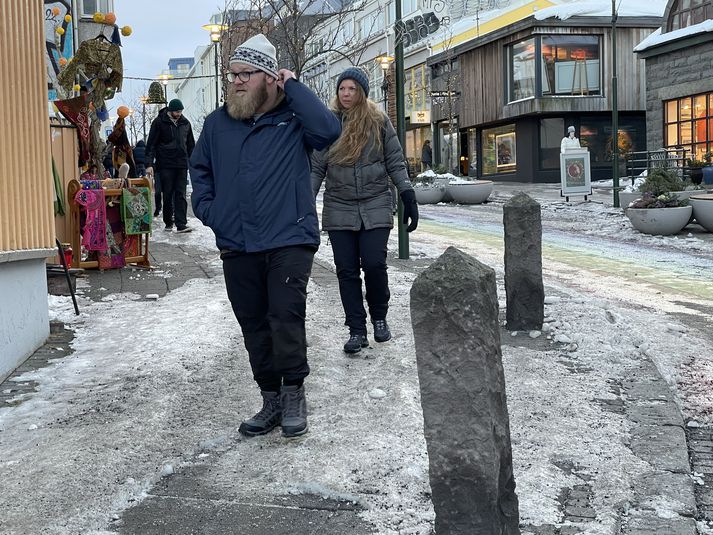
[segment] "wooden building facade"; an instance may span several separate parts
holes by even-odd
[[[41,3],[31,0],[11,0],[3,3],[3,14],[0,18],[0,123],[0,249],[0,380],[11,371],[43,343],[49,332],[45,260],[54,255],[55,233],[53,206],[54,193],[50,146],[50,133],[47,103],[47,76],[45,64],[44,17]]]
[[[433,105],[435,152],[444,155],[443,142],[449,138],[445,133],[452,122],[457,121],[458,166],[451,170],[479,178],[523,182],[559,182],[559,163],[560,143],[570,125],[574,125],[581,144],[590,149],[593,179],[611,178],[612,136],[611,120],[612,38],[611,19],[603,17],[575,17],[565,20],[553,19],[537,20],[532,16],[506,27],[433,56],[427,61],[432,68],[434,89],[441,95],[446,80],[458,79],[454,92],[456,117],[449,116],[444,105]],[[617,56],[619,127],[618,142],[620,151],[646,149],[645,113],[646,109],[644,64],[633,51],[634,47],[661,24],[661,17],[619,17],[617,24]]]

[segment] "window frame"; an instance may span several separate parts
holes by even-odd
[[[692,159],[703,160],[703,155],[707,152],[713,151],[713,91],[709,91],[662,101],[663,146],[667,148],[683,147]],[[694,112],[697,101],[703,101],[706,107],[704,115]],[[705,136],[698,135],[697,124],[705,126]],[[670,139],[670,128],[675,129],[675,142]],[[670,115],[673,108],[676,115],[672,120]],[[684,132],[688,133],[690,139],[683,139]],[[702,136],[706,139],[701,140]]]
[[[672,6],[666,25],[668,32],[698,24],[710,18],[713,18],[713,0],[686,0],[687,6],[683,8],[683,0],[677,0]],[[688,19],[684,24],[680,24],[684,17]]]
[[[504,72],[505,80],[505,97],[508,104],[533,98],[554,98],[569,97],[584,98],[588,97],[595,98],[600,98],[604,96],[603,71],[603,53],[603,34],[588,34],[572,33],[570,34],[534,34],[520,40],[506,44],[504,56],[505,66]],[[553,37],[571,37],[596,38],[598,45],[598,89],[589,90],[589,82],[586,92],[574,93],[557,92],[555,87],[548,93],[543,93],[543,86],[544,66],[542,52],[542,46],[543,38]],[[516,46],[524,44],[532,40],[534,47],[534,89],[532,95],[526,95],[515,98],[514,61],[514,51]]]

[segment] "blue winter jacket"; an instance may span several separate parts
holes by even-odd
[[[258,252],[291,245],[319,246],[319,232],[316,208],[310,182],[310,152],[327,147],[339,137],[342,129],[339,121],[311,90],[296,80],[290,78],[285,85],[285,98],[277,107],[261,116],[256,120],[236,120],[229,116],[224,106],[210,114],[205,120],[201,134],[190,159],[190,172],[193,191],[191,197],[194,214],[215,233],[217,247],[222,251]]]

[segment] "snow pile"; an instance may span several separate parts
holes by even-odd
[[[612,13],[612,3],[608,0],[589,0],[583,1],[570,2],[538,10],[535,14],[536,20],[543,20],[553,17],[563,20],[577,16],[611,17]],[[660,17],[663,15],[667,2],[664,0],[627,0],[624,2],[617,2],[617,12],[619,17],[634,16],[645,16]]]

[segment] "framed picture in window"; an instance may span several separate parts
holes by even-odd
[[[561,183],[561,195],[566,196],[576,194],[580,194],[591,195],[591,173],[589,151],[585,148],[579,149],[571,149],[560,155]]]
[[[509,133],[495,135],[497,162],[496,166],[498,170],[505,169],[514,169],[516,166],[516,136],[514,131]]]

